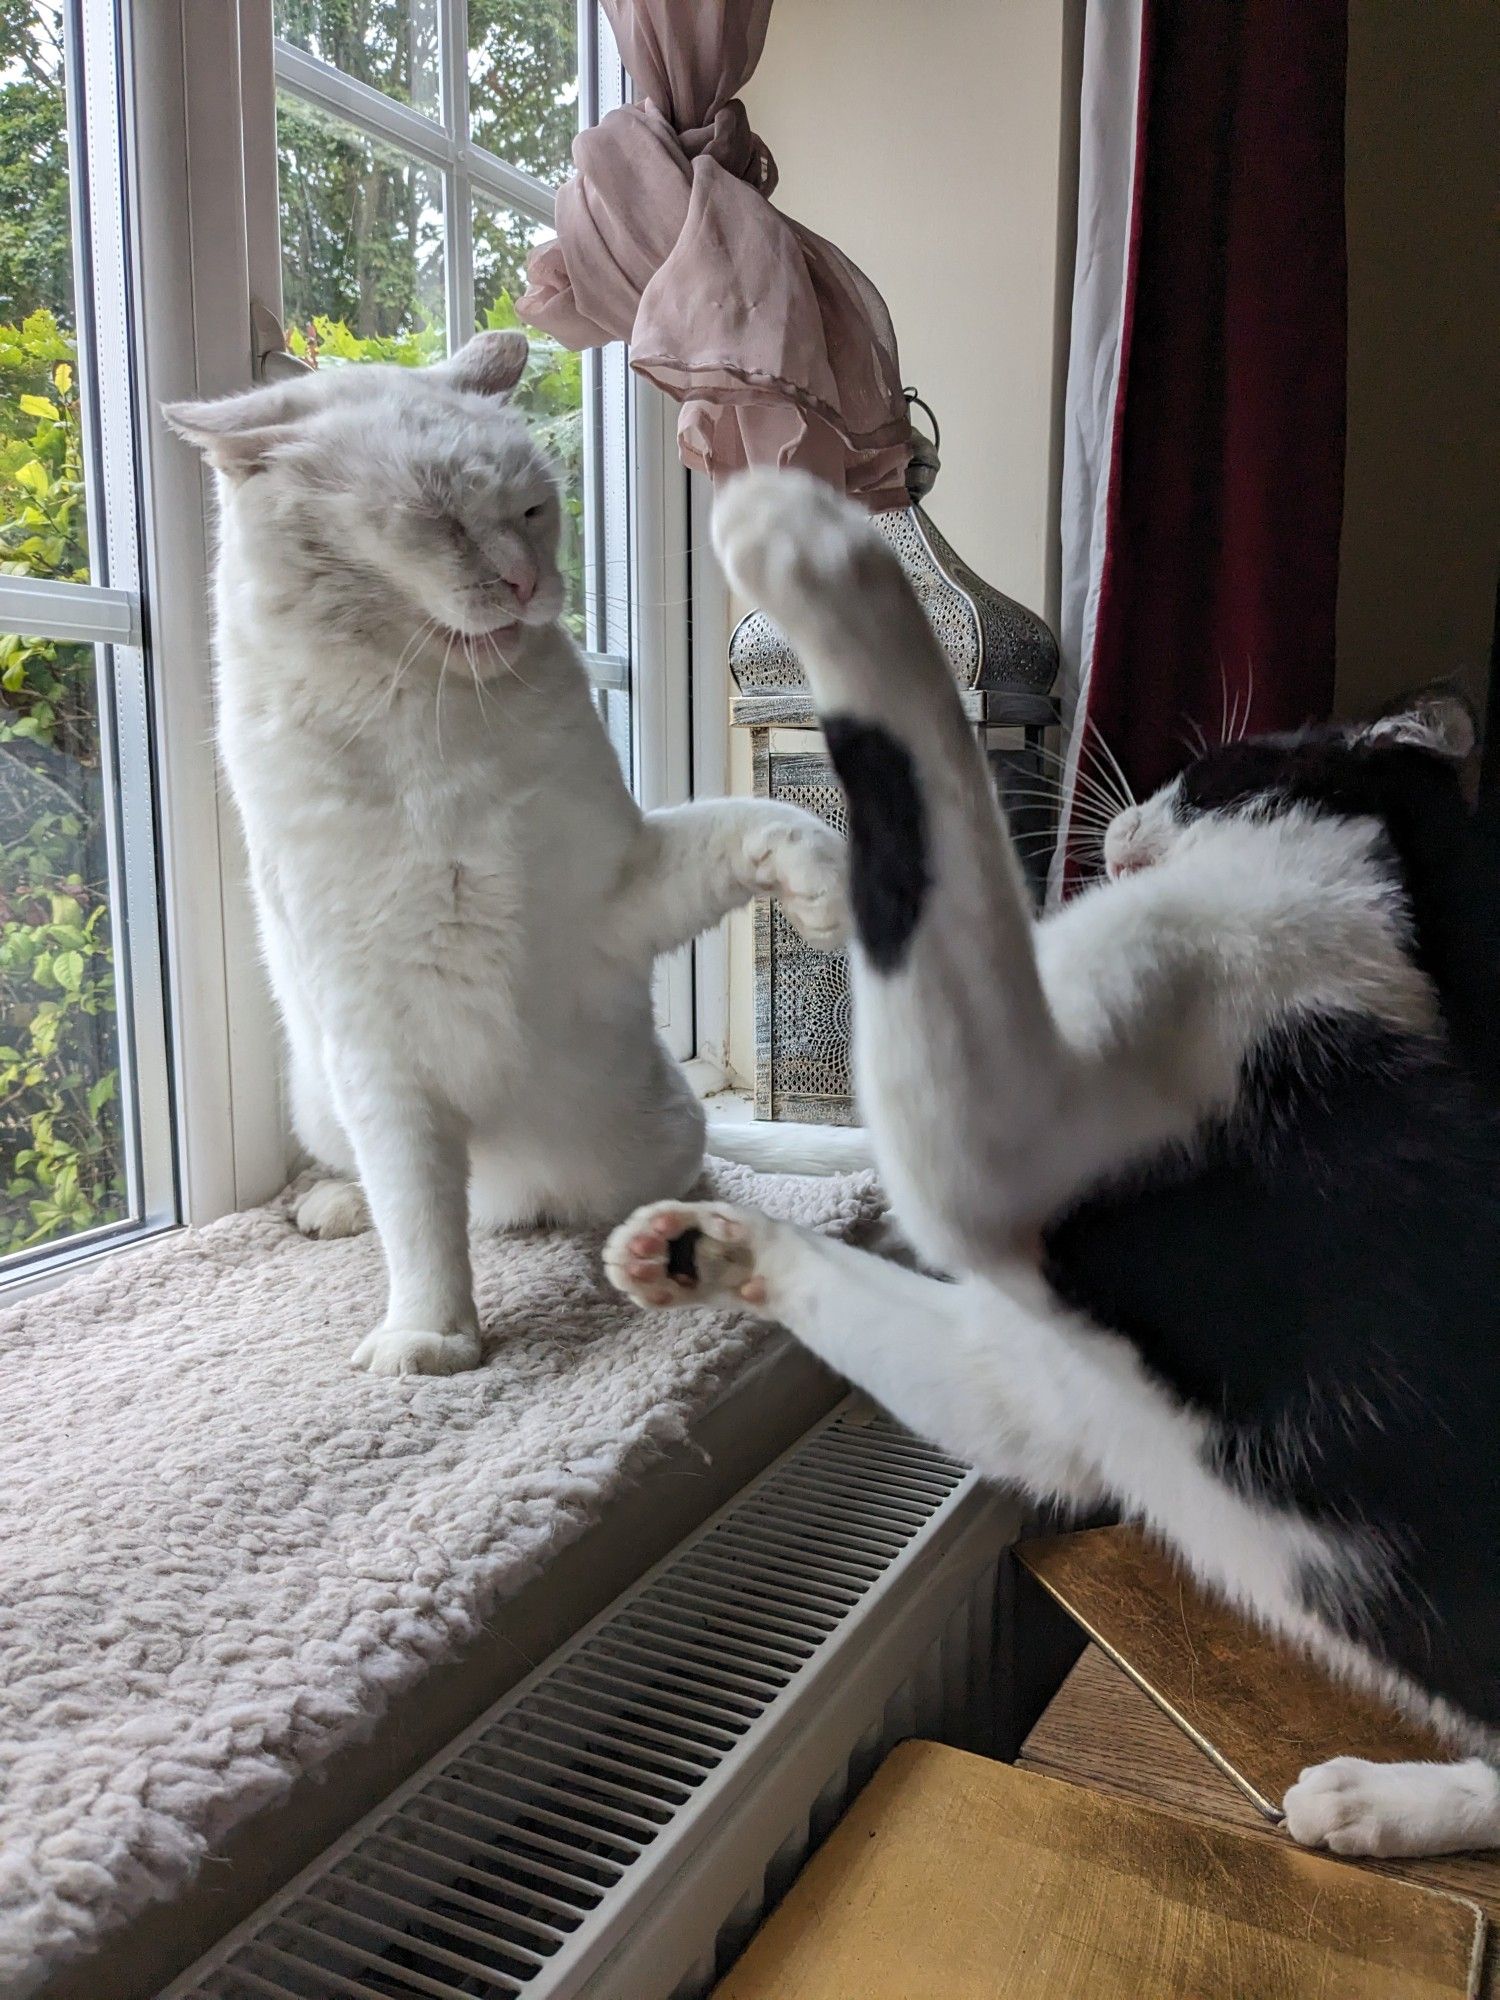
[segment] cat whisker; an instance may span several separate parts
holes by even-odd
[[[1099,751],[1114,774],[1124,806],[1128,809],[1138,803],[1128,778],[1115,753],[1102,733],[1095,724],[1089,722],[1087,726],[1091,728]]]
[[[518,671],[509,655],[507,655],[493,634],[487,633],[482,635],[487,648],[495,654],[515,680],[531,692],[540,694],[542,690],[527,680]]]
[[[437,751],[440,761],[446,762],[442,738],[441,719],[441,704],[444,685],[454,643],[459,635],[450,630],[446,641],[435,693],[434,714]]]

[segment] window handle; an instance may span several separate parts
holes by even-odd
[[[289,350],[281,321],[264,304],[251,300],[251,323],[254,378],[258,381],[274,382],[312,371],[311,364],[295,355]]]

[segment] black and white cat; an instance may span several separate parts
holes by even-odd
[[[868,519],[812,480],[757,473],[732,484],[719,506],[715,536],[731,581],[783,625],[806,664],[850,808],[859,1099],[901,1224],[944,1283],[742,1210],[667,1202],[638,1212],[611,1240],[608,1267],[620,1288],[654,1306],[738,1294],[908,1421],[992,1476],[1085,1508],[1111,1501],[1175,1549],[1206,1584],[1353,1678],[1383,1689],[1448,1733],[1454,1762],[1397,1764],[1338,1757],[1303,1773],[1284,1801],[1294,1838],[1349,1854],[1396,1855],[1500,1844],[1500,1481],[1500,1108],[1492,1014],[1499,993],[1495,856],[1486,827],[1468,813],[1435,714],[1225,746],[1108,828],[1106,880],[1034,925],[983,764],[924,616]]]

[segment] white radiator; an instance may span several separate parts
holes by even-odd
[[[998,1689],[998,1563],[1019,1522],[1013,1505],[858,1399],[850,1398],[167,1991],[162,2000],[501,2000],[701,2000],[887,1751],[912,1734],[981,1747]]]

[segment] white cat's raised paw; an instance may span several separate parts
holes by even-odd
[[[1456,1763],[1383,1763],[1343,1755],[1303,1771],[1282,1802],[1287,1830],[1301,1845],[1325,1847],[1341,1855],[1379,1857],[1432,1854],[1495,1845],[1500,1833],[1500,1774],[1477,1758]]]
[[[370,1215],[363,1191],[357,1183],[342,1179],[328,1178],[315,1183],[298,1201],[294,1214],[295,1227],[305,1236],[320,1239],[344,1238],[362,1233],[370,1227]]]
[[[609,1237],[604,1254],[605,1272],[618,1290],[638,1304],[655,1307],[701,1306],[725,1302],[763,1305],[767,1287],[756,1269],[755,1240],[760,1219],[746,1211],[721,1203],[660,1202],[638,1210]]]
[[[784,913],[805,941],[816,949],[835,950],[847,941],[850,926],[847,887],[847,859],[844,841],[834,831],[811,819],[805,823],[771,828],[750,859],[758,892],[778,897]]]
[[[382,1328],[375,1329],[358,1344],[351,1358],[354,1366],[377,1376],[428,1375],[448,1375],[477,1368],[482,1358],[481,1343],[476,1333]]]
[[[811,614],[849,614],[851,591],[856,602],[895,561],[867,511],[809,473],[762,470],[748,470],[727,483],[715,504],[711,536],[723,570],[735,591],[793,632]]]

